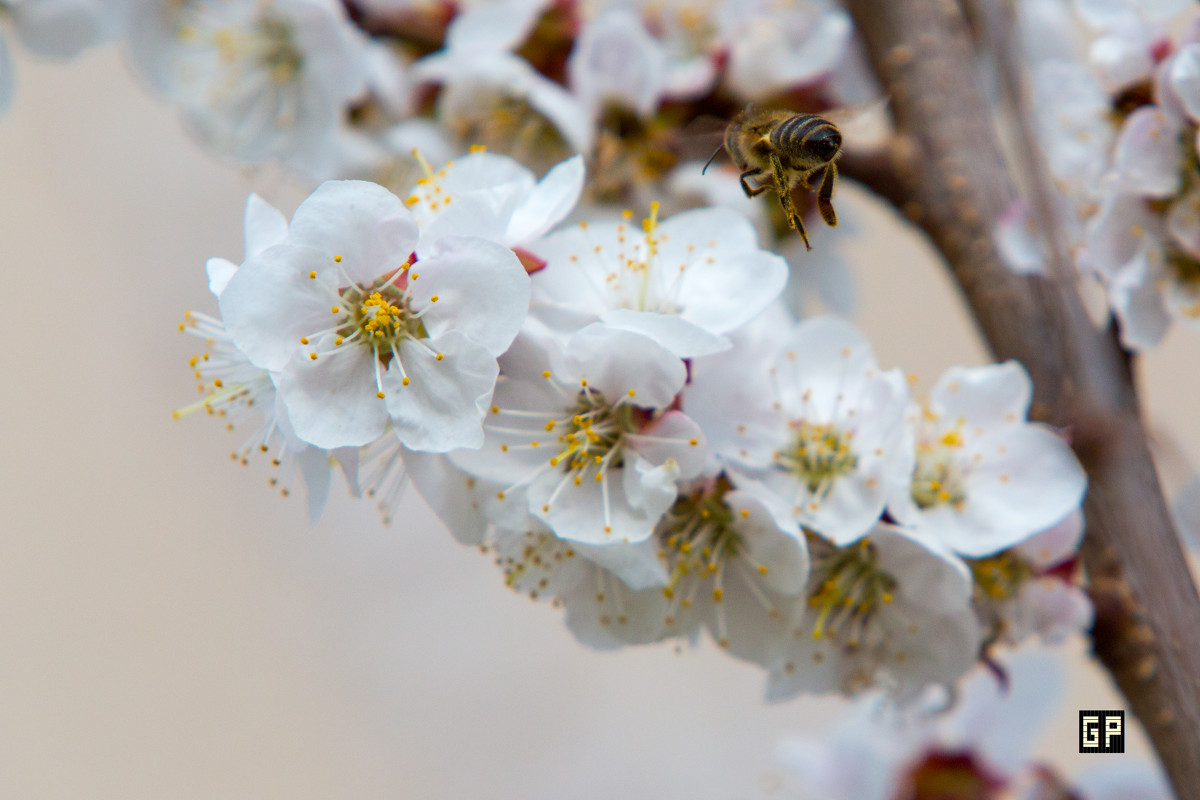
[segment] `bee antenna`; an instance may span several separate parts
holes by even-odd
[[[722,145],[717,147],[717,148],[710,158],[706,161],[701,173],[703,176],[707,169],[723,149],[724,145]]]

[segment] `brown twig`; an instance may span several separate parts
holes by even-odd
[[[890,152],[891,170],[868,170],[858,177],[892,201],[930,237],[953,271],[996,357],[1018,359],[1027,367],[1036,385],[1033,416],[1070,430],[1076,451],[1090,477],[1085,509],[1089,528],[1082,552],[1098,617],[1092,633],[1095,653],[1106,666],[1144,726],[1181,800],[1200,797],[1200,603],[1162,495],[1141,422],[1128,361],[1111,331],[1097,332],[1089,323],[1074,288],[1061,281],[1017,276],[1004,266],[991,237],[996,223],[1016,195],[977,85],[971,40],[956,0],[847,0],[881,82],[892,97],[897,133]]]

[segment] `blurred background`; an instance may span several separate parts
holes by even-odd
[[[15,104],[0,122],[0,255],[6,310],[0,317],[0,648],[0,796],[30,798],[551,798],[684,797],[701,800],[779,795],[773,750],[782,737],[828,730],[844,705],[831,698],[764,706],[762,673],[704,645],[681,653],[667,646],[598,654],[575,643],[553,610],[510,593],[488,558],[456,544],[413,493],[388,528],[368,501],[353,501],[337,485],[322,521],[311,526],[299,492],[284,500],[269,486],[267,465],[237,466],[228,455],[242,440],[202,413],[173,422],[170,411],[196,399],[188,362],[197,342],[176,332],[185,309],[215,312],[203,269],[207,256],[241,259],[244,197],[255,187],[289,214],[302,197],[270,175],[249,176],[211,159],[191,143],[171,109],[148,95],[111,48],[90,51],[70,65],[46,65],[18,55],[19,86]],[[949,365],[983,363],[987,358],[952,288],[927,249],[885,210],[843,183],[838,206],[856,206],[860,220],[847,243],[860,293],[858,321],[875,344],[880,363],[914,372],[925,389]],[[1183,483],[1200,454],[1196,334],[1176,329],[1142,366],[1148,412],[1165,447],[1168,483]],[[1043,760],[1071,774],[1108,760],[1147,757],[1141,734],[1131,736],[1126,755],[1077,755],[1077,709],[1121,707],[1116,695],[1079,640],[1059,649],[1070,670],[1070,689],[1040,745]]]

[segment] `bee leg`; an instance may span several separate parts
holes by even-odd
[[[791,227],[796,230],[804,242],[807,249],[811,251],[812,247],[808,239],[805,227],[799,215],[792,204],[790,190],[790,183],[786,176],[780,159],[777,154],[772,154],[770,158],[776,183],[776,187],[780,203]]]
[[[747,178],[756,178],[762,176],[762,170],[756,169],[750,169],[740,174],[739,179],[742,189],[748,198],[753,198],[767,189],[767,185],[752,187],[747,183]]]
[[[836,164],[831,162],[825,169],[818,193],[817,202],[819,213],[827,225],[835,228],[838,224],[837,215],[832,203],[832,198],[838,174]]]

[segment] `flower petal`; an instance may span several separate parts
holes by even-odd
[[[322,355],[311,361],[306,354],[297,352],[278,376],[278,391],[297,436],[306,442],[325,449],[368,444],[381,436],[387,421],[387,412],[383,402],[376,397],[373,376],[374,354],[367,348],[352,346]]]
[[[635,405],[645,408],[657,408],[669,406],[686,381],[686,369],[680,359],[661,346],[644,336],[598,324],[592,324],[573,335],[567,344],[564,360],[565,371],[573,377],[586,379],[589,386],[598,390],[611,402],[630,397]]]
[[[693,358],[713,354],[727,350],[732,346],[730,341],[724,337],[711,332],[680,316],[672,316],[651,312],[617,309],[604,312],[600,317],[601,322],[611,327],[644,335],[680,358]]]
[[[270,247],[283,241],[288,231],[288,223],[286,217],[277,209],[257,194],[252,192],[247,199],[244,221],[245,258],[257,255]]]
[[[219,297],[222,318],[235,343],[255,365],[273,371],[282,370],[290,358],[301,346],[300,339],[331,325],[330,307],[337,290],[336,275],[326,268],[331,262],[320,251],[283,242],[245,261],[229,280]],[[316,271],[316,278],[308,277]]]
[[[502,245],[481,238],[454,236],[440,241],[429,258],[418,262],[419,279],[411,279],[408,285],[414,296],[413,308],[423,314],[422,320],[434,339],[448,331],[457,331],[473,341],[495,357],[503,353],[511,344],[527,315],[530,295],[529,277],[512,251]]]
[[[334,256],[342,256],[337,266],[352,281],[365,285],[404,264],[416,247],[418,238],[417,225],[399,198],[386,189],[370,182],[352,180],[348,181],[326,181],[296,209],[288,234],[288,242],[310,247],[324,255],[332,269]]]
[[[406,339],[399,347],[400,358],[410,383],[403,386],[399,369],[389,369],[384,380],[386,407],[399,439],[409,449],[426,452],[445,452],[459,448],[479,448],[484,440],[482,424],[498,375],[497,361],[489,352],[457,331],[452,331],[421,344]],[[440,362],[435,353],[444,356]]]

